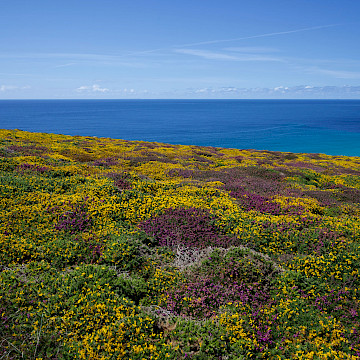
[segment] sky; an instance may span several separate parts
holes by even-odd
[[[123,0],[0,0],[0,99],[172,99],[206,99],[339,98],[360,99],[360,1],[354,0]]]

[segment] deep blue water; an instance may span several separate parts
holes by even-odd
[[[130,140],[154,141],[175,144],[183,144],[202,145],[246,149],[298,152],[325,153],[331,155],[360,156],[360,100],[0,100],[0,128],[63,134],[107,137]]]

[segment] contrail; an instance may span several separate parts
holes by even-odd
[[[134,51],[128,52],[122,55],[108,55],[86,54],[39,54],[16,55],[10,55],[10,57],[37,57],[41,56],[48,57],[62,57],[60,58],[73,57],[83,59],[90,59],[94,60],[103,58],[110,60],[117,60],[121,58],[125,58],[130,56],[154,53],[160,51],[168,51],[171,49],[175,49],[183,47],[189,47],[193,46],[211,44],[229,42],[250,39],[275,36],[280,35],[303,32],[327,28],[338,26],[343,24],[332,24],[328,25],[316,26],[298,29],[279,32],[275,32],[255,35],[235,38],[227,39],[204,41],[203,42],[191,43],[180,45],[171,45],[167,47],[138,51]],[[9,55],[0,53],[0,58],[9,57]],[[68,66],[71,64],[66,64],[64,65],[60,65],[57,67]]]
[[[307,31],[320,29],[338,26],[341,24],[329,24],[331,25],[326,25],[310,27],[293,30],[278,32],[268,33],[250,36],[236,38],[228,39],[216,40],[200,42],[188,44],[178,45],[172,47],[184,47],[201,45],[228,42],[257,38],[263,37],[267,37],[279,35],[283,35],[293,33],[303,32]]]
[[[316,26],[285,31],[279,32],[268,33],[262,34],[243,37],[229,39],[215,40],[205,41],[201,42],[184,44],[180,45],[172,45],[170,48],[189,47],[193,46],[211,44],[229,42],[256,38],[276,36],[277,35],[283,35],[288,34],[308,31],[333,27],[341,25],[342,24],[330,24],[328,25]],[[125,54],[118,57],[124,57],[149,53],[153,53],[159,51],[168,50],[169,48],[158,48],[156,49],[141,51],[130,52]]]

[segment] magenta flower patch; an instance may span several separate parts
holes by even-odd
[[[60,231],[62,230],[74,234],[79,232],[83,232],[89,230],[91,226],[91,220],[86,210],[86,206],[85,202],[80,204],[71,204],[71,210],[64,212],[60,217],[58,222],[55,226],[55,229]]]
[[[125,173],[114,173],[108,174],[109,178],[113,179],[114,183],[114,186],[120,190],[127,190],[132,189],[132,186],[130,177],[127,173],[123,172]]]
[[[197,318],[209,318],[217,313],[220,307],[232,303],[236,303],[249,304],[253,310],[260,308],[269,301],[270,296],[269,293],[271,279],[277,271],[270,265],[257,259],[246,259],[239,254],[235,257],[231,256],[225,256],[215,251],[213,254],[198,267],[193,267],[191,271],[186,274],[186,280],[170,290],[166,293],[166,306],[168,310],[178,315]]]
[[[115,159],[110,157],[108,158],[104,158],[93,161],[93,162],[89,164],[95,166],[107,167],[114,166],[118,164],[118,161]]]
[[[160,246],[164,246],[175,247],[179,245],[198,248],[204,248],[209,246],[216,247],[228,247],[237,242],[236,238],[223,234],[221,230],[216,226],[216,218],[210,214],[207,210],[195,208],[183,209],[184,208],[175,209],[171,208],[166,210],[161,214],[140,223],[139,227],[149,235],[155,238],[158,242]]]
[[[34,164],[23,163],[17,167],[17,170],[22,171],[20,172],[27,171],[36,172],[41,174],[49,171],[50,170],[48,167],[36,165]]]

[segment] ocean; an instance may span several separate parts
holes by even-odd
[[[360,156],[360,100],[0,100],[0,128],[62,134],[107,137],[129,140],[137,140],[161,142],[173,144],[198,145],[232,148],[308,153],[324,153],[330,155]]]

